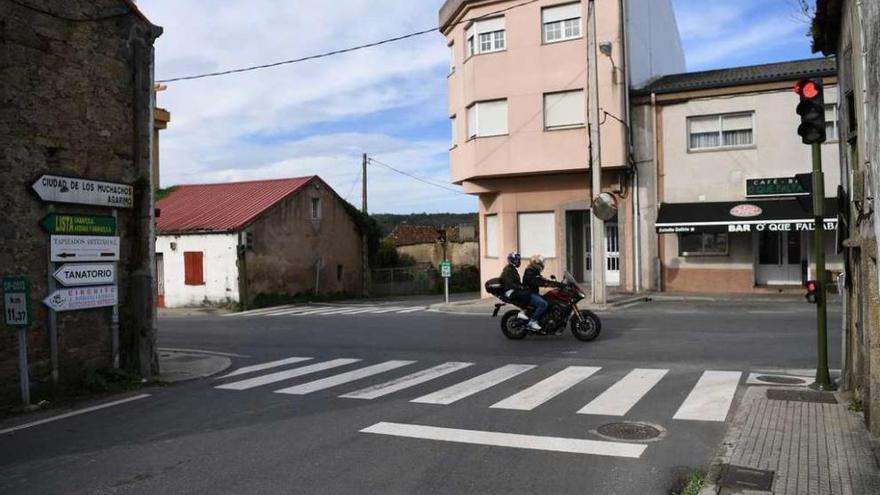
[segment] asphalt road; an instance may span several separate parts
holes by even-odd
[[[315,310],[268,316],[162,318],[160,345],[238,354],[230,371],[238,375],[144,390],[150,397],[0,436],[0,493],[199,493],[548,493],[642,494],[667,493],[681,476],[709,465],[752,370],[792,370],[815,367],[815,307],[799,302],[753,303],[688,303],[654,302],[603,314],[603,334],[591,344],[577,341],[570,335],[506,341],[492,317],[437,314],[414,309],[373,312]],[[663,434],[652,442],[620,441],[597,434],[600,425],[633,420],[656,426]],[[840,313],[835,308],[829,316],[831,367],[839,367]]]

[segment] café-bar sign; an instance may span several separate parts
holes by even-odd
[[[792,177],[782,177],[778,178],[768,178],[746,179],[746,198],[779,197],[800,196],[809,195],[809,192],[804,190],[796,178]]]

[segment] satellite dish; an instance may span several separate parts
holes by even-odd
[[[592,203],[592,211],[596,217],[603,221],[608,221],[616,219],[618,214],[617,198],[612,194],[607,192],[602,192],[596,197]]]

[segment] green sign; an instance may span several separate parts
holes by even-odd
[[[795,177],[785,177],[781,178],[773,178],[751,179],[746,179],[746,198],[790,196],[797,196],[808,195],[810,191],[805,191],[798,181]]]
[[[101,235],[112,236],[116,234],[116,218],[108,216],[74,215],[62,214],[49,214],[39,223],[49,234],[64,235]]]
[[[30,326],[32,321],[30,307],[30,281],[25,277],[16,276],[18,277],[6,277],[2,279],[3,289],[3,300],[4,304],[3,308],[5,321],[8,326],[19,327],[26,327]]]
[[[440,267],[441,275],[442,277],[447,278],[451,277],[451,262],[447,260],[445,260],[440,263]]]

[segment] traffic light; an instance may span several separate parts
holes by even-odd
[[[825,142],[826,138],[825,123],[824,94],[823,85],[821,78],[801,79],[796,85],[794,89],[801,99],[796,109],[797,114],[801,116],[801,123],[797,130],[804,144],[817,144]]]
[[[814,280],[810,280],[805,283],[805,287],[807,291],[805,297],[808,303],[812,303],[814,304],[818,302],[818,283]]]
[[[799,184],[802,190],[808,194],[796,196],[796,199],[803,210],[811,216],[813,215],[812,196],[812,173],[804,173],[800,174],[796,174],[795,178]]]

